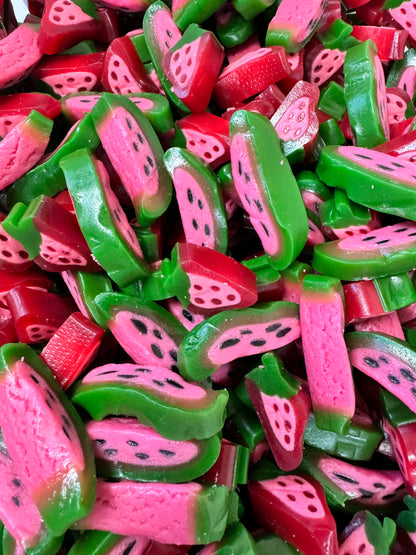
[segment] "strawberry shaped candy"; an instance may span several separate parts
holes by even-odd
[[[183,226],[185,237],[187,242],[223,252],[227,251],[228,241],[228,229],[223,200],[218,181],[215,175],[198,156],[191,153],[185,149],[175,147],[168,150],[163,157],[167,169],[172,178]]]
[[[165,438],[175,440],[204,439],[211,437],[221,430],[225,417],[224,411],[228,398],[227,390],[205,389],[199,385],[189,383],[176,373],[160,365],[139,366],[135,364],[126,363],[124,364],[109,364],[92,369],[76,387],[72,397],[73,402],[88,411],[94,419],[99,420],[108,415],[119,415],[135,416],[143,424],[150,426]]]
[[[298,309],[295,303],[277,301],[263,304],[252,307],[225,311],[210,317],[190,331],[185,337],[180,346],[178,354],[178,365],[181,373],[186,379],[195,380],[202,380],[209,376],[219,367],[238,358],[262,353],[279,348],[292,342],[300,336],[300,329],[298,317]]]
[[[131,39],[127,36],[115,38],[108,47],[104,61],[102,77],[102,82],[103,88],[107,91],[119,94],[127,94],[141,92],[158,93],[158,89],[147,74],[145,67],[136,50]]]
[[[208,248],[188,243],[177,243],[172,251],[171,260],[165,259],[162,263],[160,270],[151,274],[148,279],[142,281],[138,287],[139,293],[145,300],[159,300],[171,296],[175,296],[182,301],[184,308],[190,304],[201,310],[213,310],[217,311],[230,306],[237,308],[253,305],[257,300],[256,276],[253,272],[235,260],[223,254]]]
[[[182,37],[168,52],[163,59],[162,68],[172,86],[172,92],[188,107],[191,112],[204,112],[209,103],[216,80],[224,59],[224,50],[212,32],[201,29],[198,25],[192,24],[186,30]]]
[[[105,93],[91,111],[91,116],[103,146],[114,168],[117,172],[135,208],[138,223],[143,226],[149,225],[167,209],[171,198],[171,181],[162,161],[163,151],[154,129],[140,109],[127,99],[120,96]]]
[[[100,271],[100,267],[92,258],[90,250],[78,225],[77,218],[60,205],[52,198],[42,195],[31,202],[29,206],[17,202],[3,224],[5,230],[21,243],[28,252],[31,258],[44,270],[52,272],[81,268],[89,272]]]
[[[108,175],[102,163],[98,161],[86,150],[79,150],[61,160],[61,166],[64,173],[70,193],[74,203],[80,227],[95,258],[119,286],[125,286],[147,274],[148,267],[137,239],[117,198],[110,187]]]
[[[306,155],[310,154],[318,138],[319,124],[316,112],[319,96],[319,88],[304,81],[298,81],[287,96],[283,102],[271,118],[271,122],[274,126],[278,135],[282,142],[282,148],[286,155],[290,155],[295,156],[295,151],[304,150]]]
[[[232,170],[235,187],[245,210],[249,213],[250,220],[260,239],[272,266],[280,270],[286,268],[293,261],[303,248],[308,234],[308,224],[305,210],[296,181],[287,160],[281,150],[278,136],[271,123],[263,116],[242,110],[233,113],[230,123],[230,133],[231,143],[230,147]]]
[[[328,508],[322,486],[317,481],[310,477],[306,478],[302,475],[284,475],[274,479],[248,482],[248,487],[253,510],[260,524],[280,537],[288,541],[301,551],[302,555],[339,555],[335,520]]]
[[[248,392],[264,429],[269,445],[278,466],[285,471],[291,471],[298,467],[303,457],[303,434],[307,421],[310,409],[310,399],[308,393],[303,389],[300,381],[292,377],[284,368],[280,360],[272,353],[268,353],[262,356],[262,365],[251,371],[245,378]]]
[[[15,469],[39,510],[46,527],[55,536],[61,535],[75,522],[90,512],[94,503],[96,485],[94,460],[91,445],[82,422],[72,405],[57,384],[53,375],[48,368],[27,345],[19,344],[9,344],[0,348],[1,369],[0,388],[0,397],[3,410],[0,417],[0,423],[4,442],[14,462]]]
[[[94,447],[98,475],[104,477],[129,479],[134,481],[161,482],[179,483],[191,480],[200,476],[211,467],[218,457],[220,449],[220,438],[215,435],[204,440],[190,440],[184,441],[168,440],[148,426],[141,424],[139,420],[132,418],[106,418],[101,421],[91,421],[87,423],[86,428]]]
[[[38,162],[46,150],[50,137],[52,131],[53,121],[35,110],[32,110],[28,116],[19,123],[16,126],[4,139],[0,141],[0,191],[21,177]]]
[[[45,0],[39,35],[39,46],[43,54],[51,55],[56,54],[75,45],[85,38],[95,38],[101,29],[102,25],[94,4],[91,0]]]

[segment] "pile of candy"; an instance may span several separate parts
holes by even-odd
[[[0,0],[0,518],[3,555],[32,555],[268,555],[416,555],[416,112],[416,0],[232,0],[173,0],[171,5],[143,0],[28,0],[29,16],[17,25],[10,0]]]

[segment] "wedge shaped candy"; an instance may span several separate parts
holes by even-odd
[[[297,183],[287,160],[281,150],[279,138],[271,123],[262,115],[238,109],[233,115],[230,122],[231,154],[232,173],[236,189],[244,208],[247,212],[272,266],[280,270],[290,265],[304,247],[308,233],[308,221]]]
[[[123,364],[108,364],[91,370],[76,388],[72,398],[73,402],[88,411],[94,419],[101,419],[109,415],[123,415],[134,416],[144,424],[150,426],[166,438],[175,440],[204,439],[212,436],[221,430],[225,416],[224,411],[228,398],[227,390],[205,389],[199,385],[189,383],[176,373],[161,366],[140,366],[128,363]]]
[[[0,398],[3,409],[0,416],[0,422],[3,438],[10,455],[13,459],[15,469],[38,508],[47,528],[56,536],[61,535],[76,521],[90,512],[94,503],[96,483],[95,476],[95,468],[92,447],[81,419],[56,382],[55,378],[49,369],[28,346],[21,344],[8,344],[0,348]]]

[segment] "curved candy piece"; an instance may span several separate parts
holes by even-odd
[[[19,25],[16,29],[0,40],[0,65],[2,69],[0,80],[0,89],[9,87],[19,82],[27,76],[42,57],[42,52],[39,46],[39,33],[38,26],[26,23]]]
[[[143,555],[148,552],[149,547],[151,540],[144,536],[123,536],[106,531],[96,530],[88,530],[81,534],[77,539],[70,550],[68,555]]]
[[[183,226],[186,242],[207,247],[225,253],[228,246],[228,233],[227,222],[222,194],[217,178],[213,171],[196,155],[183,148],[173,147],[166,152],[163,159],[167,169],[172,178]]]
[[[162,161],[163,150],[152,126],[142,112],[127,99],[119,95],[104,93],[91,112],[92,119],[103,146],[109,158],[133,204],[139,225],[148,226],[166,210],[170,202],[171,196],[171,181]]]
[[[159,365],[177,372],[177,356],[178,346],[185,336],[186,330],[171,313],[157,304],[150,301],[146,302],[134,296],[117,293],[102,293],[96,297],[95,302],[105,323],[122,347],[137,364],[146,364]]]
[[[202,475],[215,463],[220,451],[220,440],[217,435],[203,440],[196,440],[180,441],[167,439],[149,427],[132,418],[106,418],[100,422],[94,421],[87,423],[86,428],[94,447],[98,475],[102,477],[121,478],[136,481],[177,483],[192,480]]]
[[[47,528],[56,536],[62,535],[73,523],[90,512],[94,503],[96,482],[94,459],[91,445],[82,422],[74,408],[56,382],[55,378],[49,369],[28,346],[21,344],[8,344],[0,348],[0,398],[3,409],[0,415],[0,424],[4,441],[14,464],[16,470],[38,508]]]
[[[349,281],[355,281],[363,279],[371,279],[391,276],[409,271],[414,267],[414,258],[416,251],[416,222],[402,222],[394,225],[373,230],[364,235],[355,236],[335,241],[320,244],[315,247],[312,265],[318,272]]]
[[[308,221],[297,183],[294,177],[289,164],[282,152],[278,135],[269,120],[261,115],[238,109],[233,115],[230,122],[231,156],[232,171],[235,187],[245,210],[249,213],[250,220],[260,239],[272,266],[279,270],[288,267],[304,247],[308,233]]]
[[[222,539],[227,521],[227,503],[228,489],[223,486],[203,486],[194,482],[179,484],[157,483],[141,483],[126,481],[109,483],[98,479],[97,486],[97,498],[93,511],[85,518],[78,521],[75,527],[79,530],[100,529],[127,536],[144,536],[164,543],[192,545],[208,543]]]
[[[92,156],[88,150],[82,149],[67,156],[60,162],[75,208],[80,227],[93,255],[106,271],[109,277],[121,287],[128,285],[134,281],[143,277],[148,273],[148,267],[137,239],[117,198],[110,186],[108,175],[103,164]]]
[[[384,518],[382,525],[378,518],[368,511],[361,511],[355,514],[353,518],[342,532],[339,539],[340,543],[340,553],[344,554],[356,551],[356,546],[363,546],[362,552],[373,553],[389,553],[395,542],[396,534],[396,523],[390,518]]]
[[[262,353],[273,350],[288,344],[300,336],[300,329],[298,311],[298,306],[294,303],[277,301],[246,308],[224,311],[209,318],[195,327],[186,335],[179,348],[178,355],[178,365],[181,373],[186,379],[195,380],[202,380],[209,376],[222,365],[238,358]]]
[[[89,412],[93,418],[99,420],[109,415],[123,415],[134,416],[144,424],[150,426],[166,438],[176,440],[203,439],[213,436],[221,430],[225,416],[224,411],[228,398],[227,390],[205,389],[198,385],[189,383],[176,373],[161,366],[142,366],[127,363],[123,364],[108,364],[91,370],[76,388],[71,400]]]

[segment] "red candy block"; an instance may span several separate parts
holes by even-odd
[[[9,272],[5,270],[0,270],[0,307],[7,307],[6,297],[9,291],[15,287],[23,285],[32,289],[42,291],[48,291],[51,287],[53,283],[46,273],[36,268],[32,268],[21,272],[15,273]]]
[[[409,33],[406,30],[390,27],[361,26],[355,25],[353,27],[352,36],[363,42],[368,39],[370,39],[376,44],[378,55],[381,61],[399,60],[403,58],[404,50]]]
[[[53,372],[58,382],[63,389],[67,389],[80,375],[88,366],[95,357],[97,353],[104,335],[104,330],[84,316],[79,312],[73,312],[56,331],[50,339],[42,351],[40,356]]]
[[[76,308],[72,300],[68,297],[64,298],[50,292],[39,291],[34,295],[31,288],[20,285],[12,289],[6,297],[7,305],[12,315],[18,339],[20,342],[32,344],[41,343],[48,340],[65,320]]]

